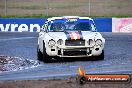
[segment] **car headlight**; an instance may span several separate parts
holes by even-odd
[[[50,39],[48,43],[50,47],[54,47],[56,43],[55,42],[52,38],[51,41]]]
[[[63,40],[61,39],[60,38],[57,42],[58,45],[62,45],[63,44]]]
[[[102,45],[102,40],[101,39],[97,39],[96,41],[96,45]]]

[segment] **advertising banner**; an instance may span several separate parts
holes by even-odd
[[[112,21],[112,32],[126,32],[127,33],[132,32],[132,18],[113,18]]]
[[[40,30],[40,29],[45,22],[46,18],[0,18],[0,32],[39,32]],[[112,18],[93,18],[94,22],[95,20],[96,27],[98,32],[112,32]]]
[[[96,27],[98,32],[112,32],[112,18],[93,18],[94,22],[95,20]]]
[[[0,18],[0,31],[5,32],[39,32],[41,27],[44,23],[46,19],[40,18]]]

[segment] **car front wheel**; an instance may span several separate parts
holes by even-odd
[[[37,56],[38,60],[43,61],[43,55],[40,50],[38,45],[37,47]]]
[[[50,63],[51,62],[51,58],[46,52],[45,43],[43,41],[43,61],[46,63]]]
[[[102,53],[98,56],[93,57],[97,60],[104,60],[104,50],[102,50]]]

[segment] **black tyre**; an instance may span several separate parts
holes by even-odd
[[[50,63],[52,58],[46,53],[45,43],[43,41],[43,61],[46,63]]]
[[[38,60],[43,61],[43,55],[40,50],[38,46],[37,47],[37,56]]]
[[[96,60],[104,60],[104,51],[103,49],[101,55],[95,57]]]

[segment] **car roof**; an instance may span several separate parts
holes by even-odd
[[[59,19],[86,19],[94,21],[93,20],[93,19],[89,17],[85,17],[75,16],[64,16],[60,17],[55,17],[49,18],[46,20],[51,21]]]

